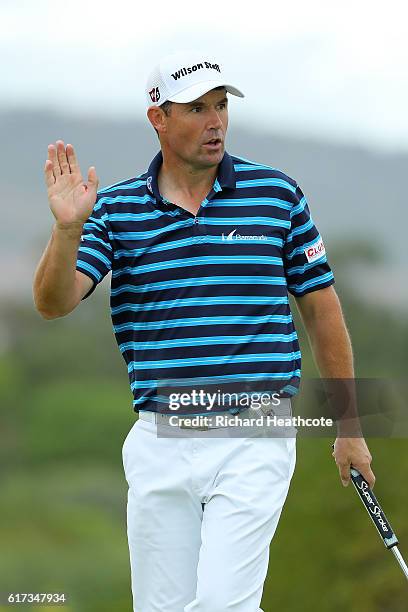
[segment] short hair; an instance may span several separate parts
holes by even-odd
[[[161,103],[160,107],[166,115],[167,116],[169,116],[171,107],[173,103],[169,99],[162,104]]]

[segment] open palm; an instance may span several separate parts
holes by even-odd
[[[57,141],[55,145],[48,145],[48,156],[44,170],[48,193],[49,205],[57,221],[64,225],[73,225],[85,222],[91,214],[96,200],[98,181],[94,167],[89,167],[87,181],[83,180],[73,146],[67,143],[66,148],[63,141]]]

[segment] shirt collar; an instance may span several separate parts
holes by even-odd
[[[217,178],[215,179],[214,186],[214,191],[221,191],[225,188],[236,189],[236,180],[234,166],[231,156],[225,151],[224,155],[219,165]],[[161,198],[158,186],[158,174],[163,161],[162,151],[159,151],[151,162],[148,169],[147,186],[148,189],[158,201]]]

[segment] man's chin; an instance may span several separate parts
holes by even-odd
[[[217,165],[221,162],[224,155],[225,149],[223,145],[217,150],[212,150],[201,152],[199,156],[199,159],[202,164],[208,167],[213,167],[211,166]]]

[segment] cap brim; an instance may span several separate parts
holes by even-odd
[[[206,81],[190,86],[177,94],[168,98],[168,100],[177,103],[187,103],[196,100],[213,89],[220,87],[225,87],[228,93],[242,98],[246,96],[237,88],[231,85],[224,83],[221,81],[213,80],[215,81]]]

